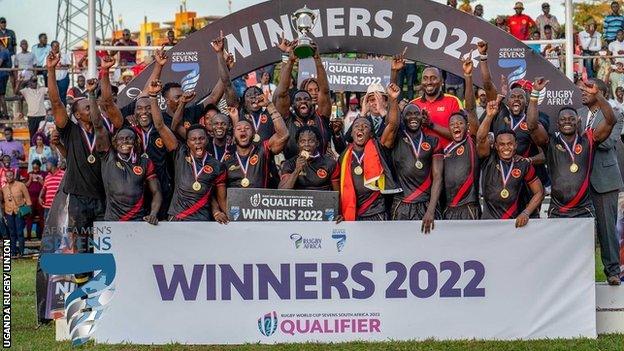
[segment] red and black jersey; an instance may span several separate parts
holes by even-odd
[[[494,149],[489,158],[482,164],[482,172],[483,182],[482,182],[484,202],[485,204],[482,219],[509,219],[516,218],[519,213],[523,210],[519,205],[520,195],[521,188],[525,185],[534,182],[537,178],[534,168],[529,161],[517,155],[514,156],[513,162],[508,162],[500,160]],[[503,175],[509,175],[505,186],[503,184]],[[504,189],[507,189],[506,196],[501,195]]]
[[[273,134],[275,133],[273,121],[267,111],[264,108],[254,112],[245,112],[243,109],[239,114],[252,123],[256,132],[260,137],[259,143],[260,142],[270,139]]]
[[[505,129],[512,129],[516,134],[516,139],[517,143],[516,150],[516,154],[526,158],[537,154],[538,152],[537,146],[531,138],[526,119],[526,113],[518,116],[513,116],[507,107],[503,104],[501,104],[501,110],[492,124],[491,131],[496,134],[499,131]],[[538,123],[541,124],[547,132],[550,124],[547,115],[541,113],[539,114]]]
[[[332,190],[332,182],[338,182],[340,179],[340,170],[336,161],[326,155],[317,154],[317,156],[309,159],[306,165],[298,176],[293,189],[320,190]],[[281,173],[283,177],[286,174],[291,174],[295,171],[296,160],[298,156],[292,158],[285,161],[282,165]]]
[[[553,212],[558,215],[574,217],[575,213],[587,213],[587,208],[593,208],[589,193],[590,179],[595,151],[597,146],[593,138],[593,130],[589,129],[582,135],[577,136],[576,143],[566,143],[561,135],[557,133],[550,138],[547,151],[546,151],[548,168],[551,176],[551,199],[549,213]]]
[[[106,193],[106,210],[104,219],[108,221],[139,221],[147,214],[144,205],[144,192],[150,179],[155,179],[156,177],[154,164],[148,159],[135,154],[127,160],[125,160],[118,156],[116,151],[110,149],[109,151],[100,153],[100,157],[102,166],[102,176]]]
[[[226,136],[226,141],[224,145],[220,146],[214,143],[214,138],[209,138],[207,149],[210,155],[217,159],[219,162],[223,162],[227,153],[233,153],[236,149],[233,140],[230,136]]]
[[[452,142],[444,149],[444,185],[446,196],[446,203],[448,207],[454,207],[461,206],[472,203],[479,203],[479,172],[480,174],[479,159],[476,150],[475,143],[472,137],[468,136],[462,141],[458,143]]]
[[[241,156],[236,153],[236,148],[225,156],[224,163],[227,175],[227,188],[242,188],[241,181],[246,177],[250,183],[246,188],[268,188],[270,162],[274,156],[269,147],[269,141],[266,140],[259,143],[253,143],[250,153],[246,156]],[[246,175],[244,170],[247,166]]]
[[[415,137],[411,137],[404,131],[399,131],[396,137],[395,145],[391,151],[391,157],[396,174],[396,178],[400,186],[403,190],[403,193],[398,195],[403,203],[408,203],[429,202],[432,182],[432,165],[434,157],[443,157],[442,148],[437,137],[419,132]],[[415,156],[418,152],[418,158]]]
[[[171,192],[171,176],[167,162],[169,162],[168,152],[157,130],[151,126],[147,131],[140,127],[132,127],[143,142],[141,142],[142,148],[140,151],[140,155],[147,154],[148,158],[153,162],[156,174],[159,181],[162,194],[164,199],[167,199]]]
[[[210,201],[213,190],[217,185],[225,183],[225,172],[221,163],[207,153],[205,158],[199,159],[191,155],[186,144],[180,144],[174,155],[175,169],[175,181],[173,197],[171,203],[168,213],[177,220],[192,221],[206,221],[211,220]],[[197,190],[192,187],[196,181],[200,183],[201,187]],[[198,175],[196,180],[195,174]]]
[[[320,131],[321,136],[321,140],[319,140],[319,151],[321,154],[325,154],[330,143],[332,134],[330,129],[328,120],[326,118],[322,118],[316,114],[306,122],[300,121],[295,114],[291,113],[290,117],[285,122],[287,128],[290,136],[288,141],[283,151],[285,158],[289,159],[298,155],[299,151],[296,138],[296,134],[299,129],[305,125],[314,126]]]

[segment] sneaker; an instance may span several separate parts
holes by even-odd
[[[619,276],[613,275],[615,276],[609,276],[607,280],[608,284],[612,286],[617,286],[621,285],[621,282]]]

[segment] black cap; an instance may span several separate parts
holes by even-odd
[[[0,17],[0,23],[6,23],[6,18],[2,17]]]

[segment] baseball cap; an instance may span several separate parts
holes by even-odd
[[[523,89],[523,90],[527,92],[531,92],[533,87],[533,83],[531,81],[524,79],[522,79],[515,82],[511,85],[511,89],[519,87]]]
[[[122,77],[128,77],[126,76],[133,77],[134,77],[134,72],[131,70],[127,70],[122,73]]]
[[[359,104],[359,102],[357,98],[358,97],[353,96],[355,97],[351,97],[349,101],[349,104],[353,105],[354,103],[355,105]]]
[[[366,95],[368,95],[377,92],[381,93],[383,95],[387,95],[385,88],[379,83],[374,83],[370,85],[369,85],[367,89]]]
[[[524,9],[523,3],[521,2],[516,2],[514,8],[515,9]]]
[[[6,22],[6,18],[4,17],[0,17],[0,23],[5,23]]]

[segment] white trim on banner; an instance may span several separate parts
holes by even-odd
[[[225,226],[213,223],[161,223],[154,227],[144,223],[97,223],[100,235],[110,236],[106,252],[101,247],[98,253],[113,253],[116,263],[115,292],[97,323],[94,339],[100,343],[165,344],[175,342],[186,344],[218,344],[367,341],[443,339],[523,339],[596,337],[593,219],[532,220],[526,228],[516,229],[513,221],[437,221],[435,229],[429,236],[420,233],[420,222],[344,222],[340,224],[315,222],[237,222]]]

